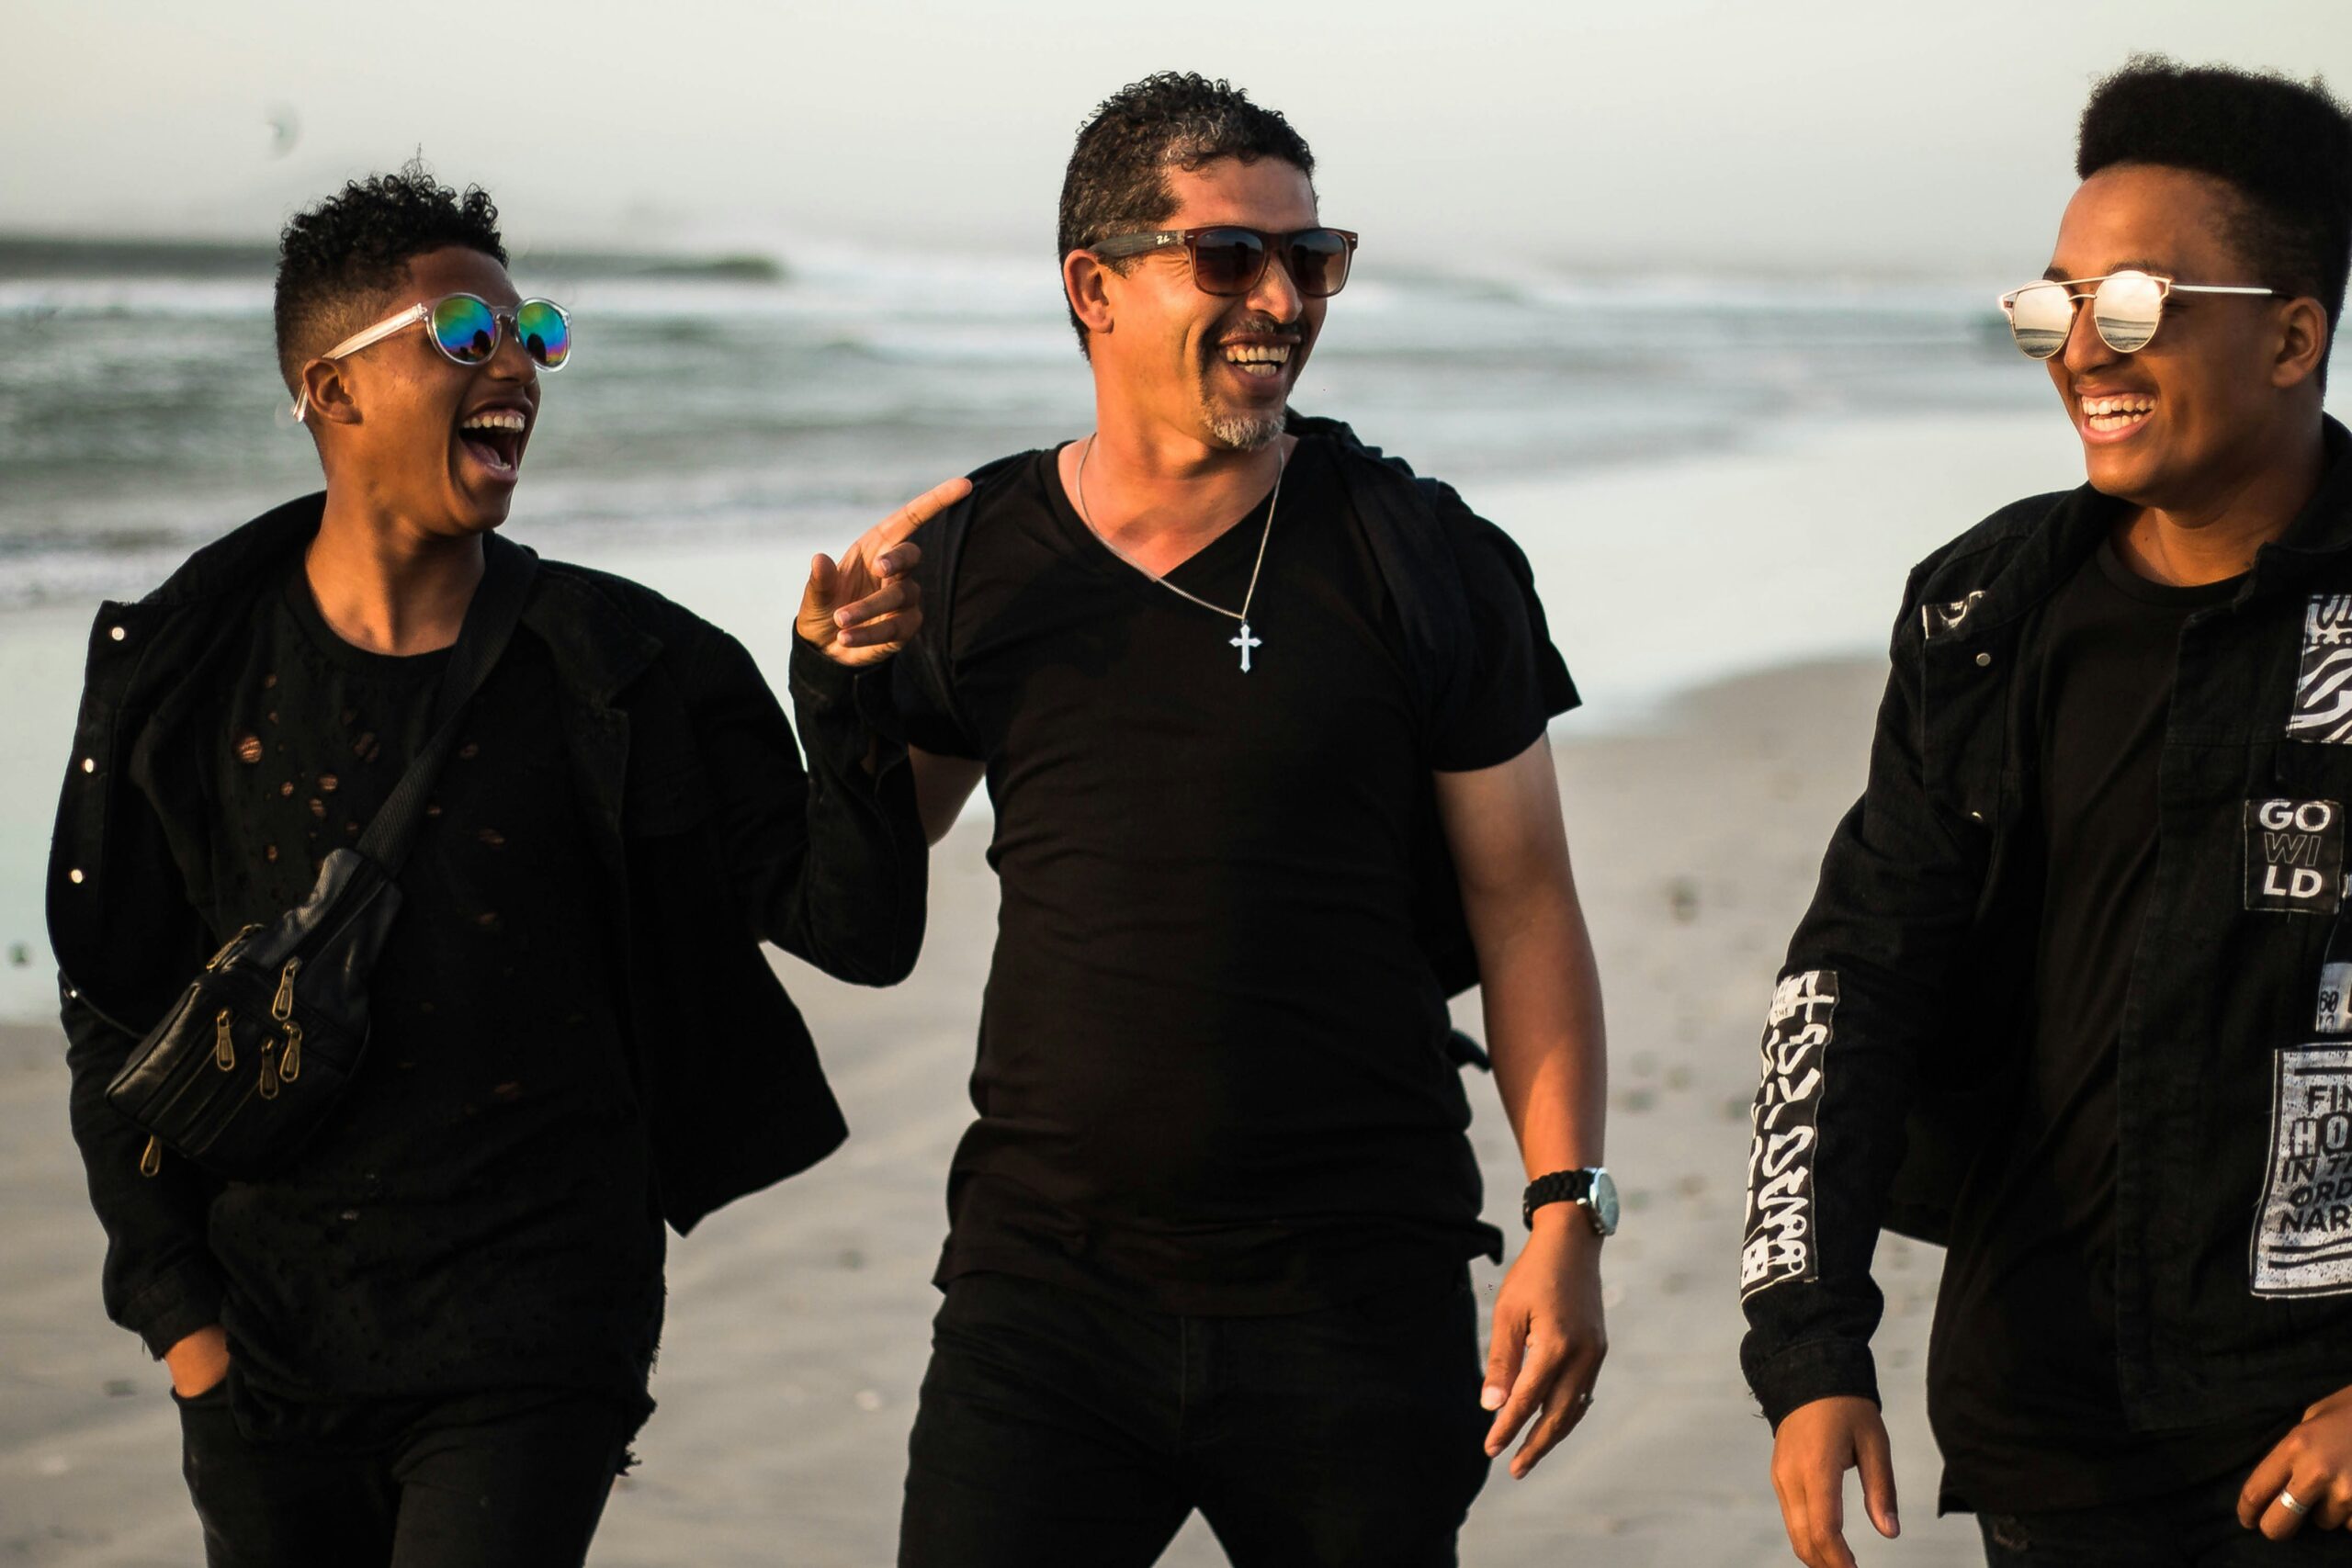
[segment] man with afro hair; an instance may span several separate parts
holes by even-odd
[[[1948,1247],[1928,1363],[1928,1409],[1944,1463],[1939,1510],[1975,1513],[1990,1564],[2207,1565],[2343,1562],[2352,1514],[2352,905],[2345,818],[2352,807],[2352,435],[2323,412],[2322,389],[2352,255],[2352,120],[2319,83],[2140,57],[2098,85],[2082,118],[2074,193],[2043,276],[2000,297],[2018,348],[2042,362],[2083,448],[2087,484],[2008,505],[1921,563],[1905,591],[1864,794],[1834,835],[1766,1020],[1741,1263],[1747,1377],[1776,1431],[1771,1473],[1795,1554],[1813,1568],[1845,1568],[1844,1472],[1857,1468],[1872,1525],[1894,1536],[1897,1502],[1869,1341],[1882,1309],[1870,1265],[1883,1226]]]
[[[144,600],[101,607],[54,843],[49,905],[70,1046],[73,1123],[107,1240],[105,1306],[169,1366],[189,1484],[214,1568],[579,1564],[639,1423],[662,1317],[664,1233],[823,1158],[844,1133],[807,1032],[759,950],[764,938],[850,981],[888,985],[908,973],[922,936],[926,852],[904,758],[859,719],[855,686],[920,624],[911,531],[960,481],[871,530],[838,562],[818,558],[798,610],[790,675],[808,764],[776,701],[738,641],[633,581],[537,558],[499,536],[542,411],[542,378],[570,355],[569,318],[514,289],[490,197],[451,190],[418,165],[351,184],[287,225],[275,302],[278,362],[327,483],[209,544]],[[367,972],[367,1047],[345,1093],[262,1175],[209,1168],[204,1146],[131,1120],[107,1090],[212,952],[300,906],[334,851],[378,852],[370,823],[416,795],[400,784],[418,754],[444,759],[425,781],[388,936]],[[244,1034],[226,1009],[206,1063],[281,1109],[324,1092],[320,1068],[299,1072],[294,1035]],[[447,671],[502,619],[512,633],[470,694]]]

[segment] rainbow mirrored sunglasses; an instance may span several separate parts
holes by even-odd
[[[470,367],[486,363],[496,351],[503,325],[511,324],[517,342],[535,364],[551,372],[566,366],[572,345],[569,313],[552,301],[536,298],[524,299],[510,310],[494,307],[474,295],[459,292],[416,304],[343,341],[319,357],[332,360],[357,352],[421,321],[427,324],[433,344],[453,363]],[[295,422],[304,422],[307,412],[307,385],[291,405]]]
[[[2079,301],[2091,300],[2093,323],[2101,340],[2116,353],[2133,354],[2148,344],[2161,321],[2165,299],[2171,293],[2277,297],[2280,292],[2265,287],[2194,285],[2130,268],[2101,276],[2037,282],[2001,295],[1998,299],[2020,352],[2034,359],[2049,359],[2063,350],[2072,331]]]

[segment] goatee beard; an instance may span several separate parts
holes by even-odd
[[[1287,413],[1286,410],[1277,412],[1251,415],[1210,413],[1206,420],[1206,431],[1214,440],[1227,448],[1238,451],[1256,451],[1272,445],[1284,434]]]

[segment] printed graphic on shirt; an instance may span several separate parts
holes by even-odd
[[[2251,1292],[2265,1297],[2352,1292],[2352,1044],[2312,1044],[2276,1052],[2269,1168],[2250,1258]]]
[[[2307,609],[2306,628],[2294,699],[2286,728],[2288,736],[2331,743],[2352,742],[2352,594],[2322,594],[2312,597]]]
[[[1752,1111],[1745,1235],[1741,1258],[1741,1296],[1789,1280],[1816,1278],[1817,1259],[1814,1243],[1814,1175],[1826,1045],[1830,1043],[1838,988],[1835,971],[1815,969],[1785,976],[1776,987],[1761,1043],[1761,1083]]]
[[[2275,798],[2245,802],[2245,909],[2323,915],[2335,915],[2342,902],[2345,863],[2344,811],[2336,801]]]
[[[1961,600],[1942,603],[1932,603],[1922,605],[1923,628],[1926,638],[1930,641],[1958,630],[1962,623],[1983,596],[1983,591],[1973,591]]]
[[[2352,963],[2328,962],[2323,965],[2313,1032],[2323,1034],[2352,1034]]]

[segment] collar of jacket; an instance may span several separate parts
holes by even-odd
[[[558,563],[542,563],[521,621],[546,643],[568,685],[598,705],[606,705],[650,665],[662,645],[622,614],[595,586],[591,577]],[[120,615],[148,625],[206,604],[252,596],[257,583],[275,582],[278,567],[314,538],[322,520],[326,493],[319,491],[285,502],[198,550],[161,585],[132,605],[119,606]],[[484,537],[486,551],[524,548],[493,533]],[[241,616],[216,624],[243,626]]]
[[[2054,592],[2106,536],[2124,503],[2086,483],[2073,491],[2020,502],[1997,513],[1984,525],[1978,549],[2010,548],[1970,598],[1928,605],[1930,641],[1963,628],[1972,637],[1995,632],[2021,618]],[[2332,416],[2322,415],[2326,464],[2320,486],[2279,538],[2259,547],[2246,582],[2231,604],[2240,606],[2257,597],[2291,589],[2352,551],[2352,433]]]
[[[67,772],[50,856],[47,907],[51,943],[69,990],[117,1022],[151,1013],[169,1000],[124,985],[109,961],[125,944],[108,941],[113,847],[135,756],[163,739],[151,731],[186,716],[221,646],[249,631],[254,603],[276,584],[320,525],[325,500],[322,491],[277,507],[198,550],[155,590],[134,604],[107,603],[94,621],[75,739],[76,764]],[[592,571],[549,562],[537,574],[521,620],[549,649],[560,681],[591,717],[590,729],[625,747],[626,723],[613,701],[649,668],[663,645],[616,605]],[[492,551],[523,547],[492,535],[484,543]],[[617,762],[610,769],[613,790],[620,789]]]

